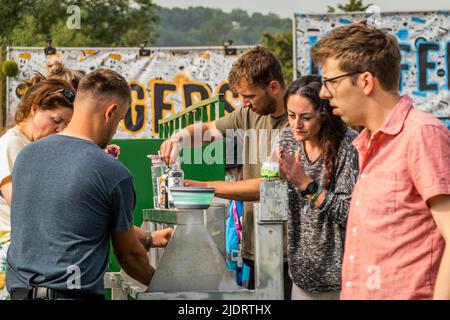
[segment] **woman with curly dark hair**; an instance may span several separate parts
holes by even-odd
[[[318,98],[322,83],[320,76],[304,76],[292,83],[287,90],[284,98],[287,109],[290,127],[281,132],[278,153],[281,176],[289,182],[288,243],[288,254],[289,274],[293,281],[292,299],[338,299],[341,282],[341,269],[344,246],[344,239],[347,217],[352,191],[358,175],[357,153],[352,144],[352,140],[358,135],[355,131],[346,127],[339,117],[334,115],[328,101]]]

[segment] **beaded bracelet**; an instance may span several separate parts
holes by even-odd
[[[323,189],[320,185],[316,193],[311,197],[310,201],[313,205],[316,202],[321,193]]]

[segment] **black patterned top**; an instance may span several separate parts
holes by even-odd
[[[318,208],[306,198],[302,196],[297,187],[289,183],[288,241],[288,253],[289,273],[294,283],[302,289],[313,293],[335,291],[339,291],[341,287],[341,270],[344,247],[345,230],[352,192],[358,175],[358,158],[356,150],[351,143],[357,135],[356,131],[348,129],[340,145],[335,165],[336,169],[330,185],[327,189],[323,203]],[[298,142],[294,139],[291,129],[287,128],[281,132],[280,144],[292,157],[299,149],[302,164],[306,174],[318,183],[323,186],[325,182],[325,163],[322,157],[310,164],[305,154],[303,143]]]

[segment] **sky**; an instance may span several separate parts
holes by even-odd
[[[226,12],[230,12],[233,9],[240,8],[250,13],[259,12],[265,14],[272,12],[283,18],[292,18],[295,13],[325,13],[327,9],[327,5],[336,6],[336,4],[345,4],[349,0],[154,0],[153,2],[163,7],[173,8],[174,7],[187,8],[190,6],[201,6],[221,9]],[[411,11],[450,10],[450,0],[363,0],[363,4],[373,4],[379,7],[381,12],[404,11]]]

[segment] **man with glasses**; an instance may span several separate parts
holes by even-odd
[[[364,22],[337,28],[318,42],[312,51],[314,61],[320,65],[323,76],[321,97],[329,100],[334,114],[340,116],[348,125],[366,127],[353,142],[359,154],[360,174],[354,190],[348,220],[343,267],[341,299],[450,299],[450,248],[444,243],[450,241],[450,142],[448,130],[437,118],[413,107],[412,99],[408,96],[399,94],[400,64],[400,51],[396,39],[381,30],[368,27]]]

